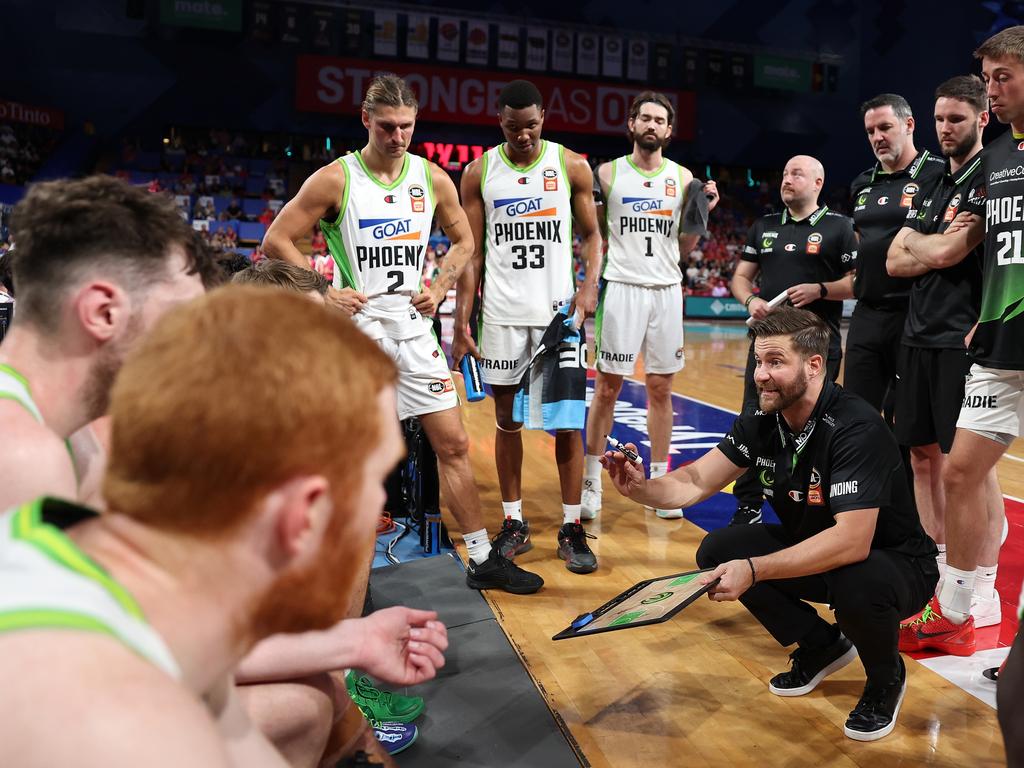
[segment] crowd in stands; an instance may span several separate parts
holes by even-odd
[[[47,128],[22,124],[0,124],[0,184],[21,186],[28,183],[38,171],[42,163],[50,154],[56,146],[60,134]]]

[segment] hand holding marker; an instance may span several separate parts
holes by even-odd
[[[636,464],[642,465],[642,459],[637,452],[625,447],[625,445],[613,437],[606,435],[606,439],[611,446],[623,454],[628,459]]]

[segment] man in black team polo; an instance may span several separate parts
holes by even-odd
[[[887,401],[886,395],[894,390],[911,280],[905,277],[891,277],[886,270],[886,257],[891,241],[902,226],[922,189],[930,188],[944,171],[944,161],[925,150],[918,152],[914,143],[914,120],[909,104],[897,94],[882,94],[862,104],[861,112],[867,137],[877,161],[875,165],[858,176],[851,185],[854,224],[860,237],[854,293],[858,302],[851,321],[847,338],[844,387],[863,397],[879,411]],[[892,410],[887,407],[887,419],[892,422]]]
[[[739,600],[782,646],[797,644],[790,670],[773,676],[768,687],[775,696],[798,696],[811,692],[825,677],[860,656],[868,678],[862,696],[845,723],[844,734],[853,739],[870,742],[892,732],[906,686],[906,668],[897,648],[899,619],[924,606],[938,581],[934,545],[921,527],[894,436],[871,405],[831,381],[825,373],[830,331],[822,320],[806,310],[783,307],[752,324],[760,411],[739,416],[720,444],[693,463],[652,481],[645,480],[643,470],[618,453],[606,453],[603,461],[618,491],[633,500],[657,508],[687,507],[709,498],[751,466],[762,473],[781,523],[724,527],[707,534],[696,553],[699,567],[714,569],[702,583],[718,581],[711,593],[712,600]],[[839,626],[827,623],[807,601],[831,604]]]
[[[958,214],[969,214],[984,220],[987,188],[981,159],[982,133],[989,120],[987,95],[980,77],[964,75],[946,81],[936,90],[935,123],[942,154],[946,157],[946,172],[930,187],[923,187],[918,197],[920,208],[911,208],[906,224],[897,234],[888,250],[887,269],[890,275],[914,278],[905,325],[897,395],[901,410],[894,429],[899,444],[910,447],[916,503],[925,529],[938,545],[940,574],[945,564],[945,498],[941,483],[945,457],[951,450],[970,365],[965,339],[978,318],[981,303],[983,227],[946,235]],[[976,627],[997,624],[1001,619],[999,598],[995,591],[996,567],[1004,518],[1003,501],[994,467],[985,478],[986,506],[974,512],[988,521],[988,535],[978,568],[971,608]]]
[[[828,356],[826,364],[828,376],[834,381],[839,373],[842,356],[840,326],[843,299],[852,297],[852,280],[849,275],[857,258],[857,244],[851,219],[817,204],[825,176],[821,162],[809,156],[795,156],[784,167],[781,189],[784,211],[760,217],[752,226],[731,283],[732,296],[743,302],[752,318],[760,321],[771,311],[767,305],[773,298],[785,291],[792,306],[805,308],[823,319],[830,330]],[[731,524],[749,524],[762,521],[763,490],[756,471],[750,470],[736,484],[733,491],[738,505]],[[752,343],[748,353],[744,383],[743,413],[752,413],[758,409],[758,394],[753,380],[754,348]],[[759,272],[761,277],[760,295],[753,292],[753,281]]]

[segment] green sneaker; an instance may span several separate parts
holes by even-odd
[[[409,723],[418,717],[424,709],[423,697],[405,696],[376,688],[367,676],[357,678],[351,671],[346,677],[346,687],[354,703],[367,713],[369,719],[385,722]]]

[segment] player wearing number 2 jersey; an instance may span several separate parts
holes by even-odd
[[[371,83],[362,108],[362,121],[369,135],[367,146],[316,171],[284,208],[267,233],[263,246],[268,255],[308,269],[308,262],[294,245],[319,221],[336,264],[334,285],[327,298],[352,315],[357,325],[380,344],[398,366],[398,418],[418,417],[437,457],[442,492],[461,529],[470,560],[467,581],[472,588],[499,588],[523,594],[537,591],[544,583],[539,577],[522,571],[492,548],[481,516],[479,498],[468,457],[468,440],[457,410],[458,401],[447,362],[431,330],[431,319],[473,250],[473,238],[452,181],[438,166],[407,152],[414,131],[417,103],[406,82],[393,75],[381,75]],[[427,241],[434,217],[452,242],[443,269],[426,292],[420,284]]]
[[[512,405],[517,386],[560,304],[572,300],[582,314],[596,309],[600,239],[592,196],[593,176],[585,159],[555,143],[540,139],[544,115],[540,93],[532,83],[520,80],[508,84],[499,95],[499,121],[506,141],[466,167],[461,183],[463,202],[478,247],[473,261],[460,281],[453,350],[456,361],[467,351],[482,359],[482,378],[493,387],[497,423],[496,462],[506,520],[496,544],[510,557],[531,547],[528,524],[523,520],[521,494],[522,456],[521,424],[512,420]],[[563,503],[563,525],[559,534],[559,555],[571,572],[589,573],[598,567],[579,520],[583,449],[578,429],[556,433],[556,453]],[[586,282],[575,295],[572,244],[574,220],[585,246]],[[482,277],[483,283],[479,352],[468,332],[469,315]]]
[[[664,95],[648,91],[639,94],[632,103],[627,128],[633,140],[633,153],[600,166],[597,171],[608,250],[603,275],[605,281],[597,313],[596,337],[597,377],[587,422],[587,440],[582,501],[584,518],[595,518],[601,506],[601,467],[598,462],[605,449],[604,436],[611,431],[614,405],[625,376],[632,375],[638,354],[643,352],[648,409],[647,421],[651,447],[651,477],[666,473],[672,424],[671,385],[674,374],[684,367],[682,300],[680,258],[689,254],[700,236],[684,233],[681,226],[687,187],[694,178],[689,170],[663,157],[663,150],[671,140],[675,109]],[[717,188],[713,181],[703,185],[710,211],[717,202]],[[682,517],[681,510],[656,510],[660,517]]]

